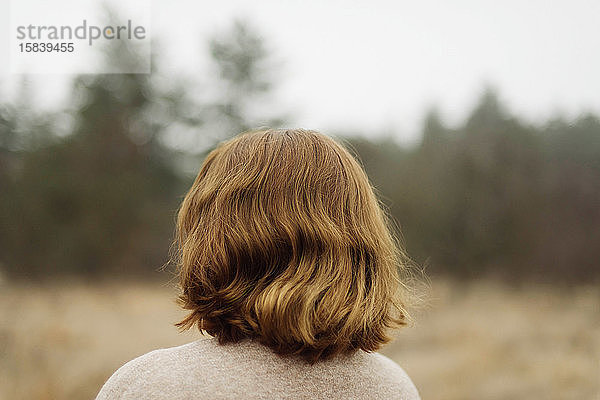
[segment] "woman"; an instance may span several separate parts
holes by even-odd
[[[408,292],[401,278],[406,272],[406,258],[390,233],[387,220],[360,165],[342,146],[319,132],[299,130],[265,130],[248,132],[222,144],[208,155],[194,183],[182,203],[177,220],[177,258],[180,281],[180,304],[190,313],[178,325],[182,330],[196,326],[209,337],[183,346],[150,352],[124,365],[106,383],[96,399],[419,399],[418,391],[399,365],[374,351],[389,340],[388,331],[406,324]]]

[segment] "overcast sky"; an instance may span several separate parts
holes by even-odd
[[[320,129],[349,129],[375,133],[392,127],[397,130],[401,140],[409,141],[414,138],[425,110],[432,105],[438,105],[449,124],[460,122],[472,107],[484,85],[489,82],[500,90],[501,97],[513,112],[533,120],[542,120],[559,110],[570,117],[588,109],[600,113],[600,1],[569,0],[489,1],[476,0],[432,1],[356,1],[298,0],[224,1],[171,0],[153,2],[152,35],[161,41],[163,70],[166,74],[197,73],[205,66],[202,50],[203,37],[227,27],[234,18],[248,19],[262,33],[277,58],[283,61],[281,88],[277,94],[281,107],[292,112],[297,126]],[[67,92],[60,89],[68,77],[59,76],[46,80],[41,99],[65,96]],[[15,81],[19,76],[5,76],[5,81]]]

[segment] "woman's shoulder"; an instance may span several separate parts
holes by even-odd
[[[382,354],[377,352],[367,353],[370,363],[374,366],[383,374],[410,380],[410,379],[404,369],[397,363],[386,356]]]
[[[367,353],[359,350],[358,363],[351,366],[355,368],[356,374],[360,375],[360,379],[363,387],[368,390],[371,389],[375,391],[384,391],[388,398],[414,400],[420,399],[419,393],[411,379],[402,367],[394,361],[380,353],[374,352]],[[372,389],[367,387],[372,385]],[[387,397],[383,395],[378,397]]]
[[[174,375],[178,375],[178,370],[187,364],[188,359],[202,347],[208,344],[203,341],[197,341],[179,346],[154,350],[133,359],[122,366],[113,373],[103,386],[98,395],[96,400],[113,399],[121,399],[136,398],[136,393],[144,393],[149,399],[154,391],[161,392],[164,388],[161,381],[172,382]],[[185,378],[185,373],[180,374]]]

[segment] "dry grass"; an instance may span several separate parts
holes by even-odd
[[[401,364],[413,378],[424,399],[598,399],[600,395],[600,288],[581,287],[566,291],[548,287],[533,287],[517,290],[486,282],[458,285],[438,280],[432,285],[430,306],[418,314],[416,326],[402,331],[396,342],[382,352]],[[179,334],[172,325],[182,314],[173,302],[174,292],[168,287],[154,284],[89,286],[80,284],[47,286],[15,287],[6,285],[0,288],[0,399],[92,399],[106,378],[124,362],[149,350],[181,344],[196,339],[194,334]]]
[[[579,287],[568,290],[549,287],[530,287],[518,290],[504,287],[493,282],[482,282],[465,285],[438,282],[433,285],[431,307],[419,316],[415,326],[400,333],[397,341],[382,352],[402,364],[416,383],[424,399],[600,399],[600,287]]]

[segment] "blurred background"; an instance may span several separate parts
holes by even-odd
[[[382,351],[405,368],[425,399],[600,399],[600,52],[600,3],[588,1],[522,2],[407,2],[277,1],[252,2],[230,1],[215,3],[176,1],[153,5],[153,73],[148,75],[0,75],[0,399],[92,399],[112,372],[128,360],[156,348],[173,346],[198,339],[199,333],[179,334],[173,324],[184,314],[176,307],[173,268],[168,263],[176,210],[207,152],[220,141],[247,129],[267,126],[314,128],[343,141],[356,153],[399,227],[408,252],[430,279],[423,306],[415,311],[414,325],[399,332],[396,340]],[[129,48],[103,54],[108,63],[135,63]],[[119,5],[107,3],[96,12],[119,13]]]

